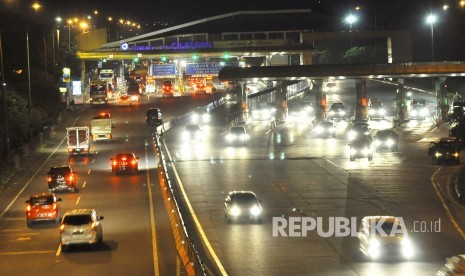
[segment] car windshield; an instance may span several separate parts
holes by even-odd
[[[88,224],[92,222],[91,216],[89,215],[68,215],[63,218],[63,224],[68,225],[81,225]]]
[[[207,113],[207,110],[205,108],[201,107],[197,107],[194,111],[196,113],[202,114],[203,113]]]
[[[45,196],[43,197],[34,197],[30,198],[30,204],[33,205],[46,205],[53,204],[54,201],[52,196]]]
[[[381,132],[377,132],[377,137],[381,138],[393,136],[396,135],[391,131],[379,131]]]
[[[413,105],[412,109],[413,108],[414,109],[423,109],[425,106],[419,104]]]
[[[341,109],[345,108],[343,103],[334,103],[331,107],[331,109]]]
[[[334,83],[327,83],[327,87],[334,87],[337,85]]]
[[[375,234],[380,235],[385,233],[387,235],[391,235],[391,233],[397,235],[402,235],[401,228],[402,227],[399,221],[384,221],[380,226],[380,227],[376,229],[373,229]],[[378,229],[380,228],[385,232],[383,233],[378,232]],[[375,222],[373,222],[373,226],[376,225],[378,225],[379,222],[377,221]]]
[[[244,128],[238,127],[235,127],[231,128],[230,132],[233,134],[244,134],[245,132]]]
[[[187,131],[195,132],[196,131],[200,131],[200,127],[197,125],[187,125],[186,128]]]
[[[127,153],[122,153],[124,154],[120,154],[116,155],[116,159],[121,159],[125,158],[128,159],[132,159],[134,158],[133,154]]]
[[[256,197],[252,194],[242,193],[244,194],[237,194],[231,195],[231,203],[236,204],[249,204],[257,202],[257,201]]]
[[[333,123],[331,122],[324,122],[320,123],[320,126],[326,128],[328,128],[333,127]]]
[[[55,175],[65,175],[69,173],[70,173],[70,169],[67,167],[61,167],[59,168],[51,168],[49,173]]]

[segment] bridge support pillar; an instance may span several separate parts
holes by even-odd
[[[248,104],[247,92],[246,89],[247,89],[245,81],[239,81],[238,84],[241,92],[239,102],[241,107],[242,115],[242,119],[246,121],[247,121],[249,117]]]
[[[396,115],[394,120],[399,125],[406,121],[408,118],[408,109],[406,95],[406,90],[404,84],[404,80],[403,78],[399,78],[397,79],[398,85],[396,97]]]
[[[356,102],[355,111],[355,122],[364,121],[368,120],[367,111],[367,99],[366,95],[367,91],[366,86],[366,80],[362,79],[357,79],[356,82],[356,95],[355,104]]]
[[[445,85],[446,78],[444,77],[437,77],[434,82],[435,86],[435,90],[437,99],[437,108],[436,115],[437,119],[436,123],[439,124],[442,122],[446,121],[449,107],[448,103],[447,92]]]
[[[281,122],[286,120],[288,116],[287,95],[287,88],[288,82],[286,81],[278,81],[276,87],[276,106],[277,110],[276,115],[276,119]]]
[[[313,87],[313,89],[312,89],[315,93],[315,123],[317,123],[323,121],[327,118],[327,116],[326,112],[327,108],[326,93],[323,92],[323,80],[314,80]]]

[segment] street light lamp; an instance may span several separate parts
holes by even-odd
[[[30,60],[29,41],[29,31],[28,33],[29,27],[27,27],[26,39],[27,45],[27,58],[28,78],[28,84],[29,104],[29,118],[32,119],[32,100],[31,85],[30,66]],[[32,7],[36,12],[42,7],[42,6],[38,3],[37,2],[33,4]]]
[[[350,31],[352,31],[352,25],[357,21],[357,17],[355,15],[351,14],[349,14],[345,19],[345,21],[349,24],[350,28]]]
[[[437,19],[436,15],[432,14],[429,14],[426,18],[426,23],[430,25],[431,33],[431,56],[433,63],[434,61],[434,25],[437,21]]]

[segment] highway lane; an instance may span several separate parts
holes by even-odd
[[[0,275],[26,275],[33,271],[40,274],[62,275],[67,274],[73,275],[94,273],[102,275],[175,275],[179,267],[172,234],[159,186],[156,169],[158,163],[150,143],[152,128],[145,125],[145,112],[148,107],[158,106],[162,108],[165,121],[180,115],[196,106],[205,105],[212,99],[208,97],[194,97],[190,99],[178,97],[174,99],[165,99],[153,98],[148,102],[144,101],[132,108],[119,107],[113,103],[107,107],[83,108],[75,125],[89,125],[91,117],[102,111],[111,112],[114,124],[112,143],[91,144],[91,156],[68,158],[65,143],[43,164],[36,164],[38,170],[35,176],[29,167],[26,172],[31,178],[31,182],[17,183],[16,178],[6,192],[1,194],[2,208],[7,208],[5,202],[13,202],[11,206],[0,219]],[[79,193],[61,193],[57,195],[63,199],[61,206],[63,211],[76,208],[94,208],[105,218],[102,222],[104,237],[104,244],[95,248],[83,247],[75,247],[66,252],[62,252],[59,246],[59,231],[57,225],[50,223],[38,223],[28,228],[25,221],[25,202],[31,194],[47,191],[46,174],[50,166],[65,164],[69,162],[77,172]],[[121,151],[133,152],[140,157],[139,164],[140,174],[112,176],[109,158]],[[151,216],[150,202],[154,204]],[[11,197],[20,194],[16,200]],[[29,185],[21,192],[25,184]],[[43,153],[48,155],[52,151]]]
[[[223,141],[226,125],[218,124],[209,126],[204,141],[183,143],[179,139],[183,126],[173,129],[164,136],[179,176],[209,241],[229,275],[432,275],[443,264],[444,258],[461,252],[464,244],[461,235],[453,225],[441,202],[431,177],[440,167],[431,165],[431,161],[427,154],[428,141],[436,137],[444,136],[448,126],[437,129],[431,126],[431,121],[426,120],[397,128],[401,138],[400,151],[376,153],[372,162],[362,159],[349,162],[345,127],[341,126],[336,139],[317,139],[311,132],[311,126],[298,127],[293,125],[283,125],[270,132],[267,122],[257,122],[247,127],[252,138],[247,146],[228,146]],[[297,214],[326,219],[333,216],[356,217],[358,224],[364,215],[394,215],[403,217],[416,247],[416,257],[410,261],[365,262],[358,251],[358,240],[354,237],[336,237],[322,238],[313,231],[306,238],[272,237],[272,217],[289,217]],[[265,216],[263,224],[244,223],[229,224],[224,220],[223,201],[227,193],[233,190],[253,190],[263,201]],[[394,99],[395,87],[374,83],[368,83],[370,97]],[[435,223],[439,218],[441,227],[439,232],[432,231],[423,233],[416,232],[418,223]],[[341,98],[350,100],[353,86],[343,83],[343,88],[339,93]],[[372,122],[373,130],[392,126],[392,120]],[[226,106],[214,112],[218,118],[224,117],[230,107]],[[463,214],[463,210],[455,207],[454,214]],[[459,166],[445,166],[452,170]],[[440,178],[440,185],[446,185]],[[391,95],[383,91],[391,91]],[[391,106],[390,114],[394,114]]]

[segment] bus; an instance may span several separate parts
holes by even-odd
[[[108,83],[105,81],[97,80],[99,81],[91,81],[90,84],[90,88],[89,92],[90,96],[90,104],[107,104],[108,100]]]

